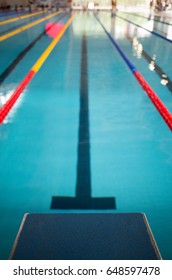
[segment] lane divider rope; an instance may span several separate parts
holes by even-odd
[[[16,89],[9,99],[0,109],[0,125],[8,114],[11,109],[23,91],[26,87],[31,81],[32,79],[39,70],[56,45],[59,41],[71,23],[74,18],[76,14],[73,14],[64,26],[64,27],[50,44],[33,66],[29,72],[17,87]]]
[[[159,79],[162,79],[164,75],[164,77],[167,82],[166,86],[172,94],[172,82],[171,80],[162,68],[157,64],[156,60],[154,60],[152,56],[151,58],[148,53],[143,49],[142,50],[142,55],[149,64],[149,65],[153,63],[153,64],[155,68],[154,67],[154,72],[158,74],[157,75],[161,78]],[[133,41],[132,37],[129,36],[129,34],[126,34],[126,38],[133,46]]]
[[[148,20],[148,21],[153,20],[155,22],[159,22],[159,23],[167,25],[172,26],[172,24],[168,22],[162,21],[155,19],[155,16],[159,16],[157,15],[153,15],[153,18],[149,19],[150,14],[148,17],[147,17],[139,14],[131,13],[129,14],[131,15],[138,17],[144,18]],[[120,12],[127,15],[128,15],[128,13],[126,12]]]
[[[154,35],[171,43],[172,43],[172,40],[167,38],[164,36],[154,31],[150,31],[150,30],[144,27],[129,20],[123,17],[116,14],[116,18],[117,17],[123,20],[136,26],[139,28],[141,28],[146,31],[153,34]]]
[[[46,31],[50,31],[56,23],[60,22],[66,15],[66,13],[62,13],[54,23],[53,21],[53,24],[37,36],[26,48],[22,50],[6,69],[0,74],[0,86],[8,76],[20,62],[25,56],[34,46],[44,35],[45,37]]]
[[[131,62],[119,46],[108,31],[106,29],[96,14],[94,14],[97,20],[100,24],[109,38],[110,40],[116,48],[134,75],[139,83],[147,94],[150,99],[162,117],[170,129],[171,131],[172,129],[172,115],[168,109],[166,107],[161,100],[154,91],[148,83],[141,74]]]
[[[22,16],[20,16],[13,18],[2,21],[0,21],[0,25],[2,25],[16,21],[23,19],[24,19],[35,16],[48,12],[46,11],[41,12],[43,11],[39,12],[36,12],[31,14],[27,14]]]
[[[56,12],[52,14],[38,20],[34,21],[34,22],[24,26],[18,29],[8,33],[2,36],[0,36],[0,41],[3,41],[15,35],[28,29],[44,21],[57,15],[61,13],[62,12]]]
[[[0,17],[6,17],[6,18],[14,15],[15,17],[15,15],[18,16],[20,14],[25,14],[28,12],[26,11],[19,11],[21,12],[17,11],[18,12],[14,11],[3,11],[5,12],[0,12]]]

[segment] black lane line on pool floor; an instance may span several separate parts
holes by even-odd
[[[89,103],[88,80],[88,76],[87,53],[87,43],[86,36],[84,33],[82,39],[81,62],[80,90],[80,104],[79,121],[78,144],[78,155],[77,170],[76,193],[76,197],[61,197],[57,196],[52,198],[51,209],[116,209],[115,198],[111,197],[101,197],[95,198],[91,196],[91,179],[90,146],[89,118]]]
[[[8,76],[14,69],[25,56],[33,47],[46,33],[46,31],[43,32],[30,43],[23,51],[19,53],[19,54],[12,62],[2,73],[1,75],[0,73],[0,86]],[[54,24],[57,22],[58,22],[67,14],[62,14],[57,20]],[[49,29],[50,29],[53,27],[51,26]]]
[[[76,195],[82,197],[91,197],[91,178],[90,155],[90,143],[89,120],[89,106],[88,83],[88,76],[87,53],[87,46],[86,37],[87,36],[83,35],[82,42],[82,48],[81,65],[80,88],[80,105],[79,122],[78,145],[78,155],[77,172]]]

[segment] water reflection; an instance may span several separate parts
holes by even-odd
[[[168,78],[166,74],[162,74],[161,84],[165,86],[168,84]]]
[[[142,57],[143,47],[142,45],[137,38],[138,37],[134,37],[132,42],[133,46],[133,55],[137,57],[137,58],[141,58]]]
[[[11,97],[15,91],[17,86],[16,84],[7,84],[9,85],[5,85],[0,88],[0,114],[3,107],[8,101]],[[6,124],[12,121],[17,110],[21,105],[23,102],[24,95],[26,91],[26,89],[19,97],[16,101],[14,105],[11,110],[10,110],[8,114],[3,121],[3,124]]]
[[[153,55],[153,57],[149,64],[149,69],[152,71],[156,70],[155,69],[155,67],[156,55]]]
[[[149,34],[148,36],[148,32],[158,33],[157,35],[159,34],[170,40],[172,39],[172,16],[171,18],[165,17],[167,16],[154,15],[150,17],[146,17],[142,15],[138,14],[128,13],[126,13],[122,12],[118,13],[118,17],[129,22],[143,30],[138,31],[141,32],[142,36],[143,37],[150,36]],[[146,29],[148,31],[145,33]]]
[[[115,24],[116,18],[114,14],[112,12],[111,15],[111,35],[115,37]]]
[[[143,46],[143,43],[141,43],[139,38],[138,35],[138,28],[133,29],[133,25],[129,23],[127,24],[126,33],[126,37],[128,40],[132,45],[133,52],[133,56],[137,57],[139,60],[142,56],[143,57],[147,60],[149,64],[148,65],[150,71],[155,71],[158,76],[160,77],[160,81],[161,85],[166,86],[170,90],[168,91],[172,92],[172,82],[168,76],[161,67],[157,64],[156,59],[157,61],[157,54],[153,54],[153,56],[150,56],[146,51]]]
[[[14,85],[10,85],[12,84],[5,86],[1,87],[0,92],[0,108],[9,100],[14,91]]]
[[[153,30],[154,30],[158,32],[164,36],[169,39],[172,39],[172,19],[170,18],[171,19],[164,17],[160,17],[155,15],[154,18],[154,26]]]

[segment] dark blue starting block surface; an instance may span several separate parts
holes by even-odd
[[[27,214],[25,215],[15,242],[11,254],[10,259],[17,260],[103,260],[151,260],[162,259],[151,231],[146,218],[144,214],[135,213],[131,214],[94,214]]]

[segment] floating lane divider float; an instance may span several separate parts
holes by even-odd
[[[35,21],[32,23],[26,25],[18,29],[8,33],[2,36],[0,36],[0,41],[3,41],[15,35],[28,29],[42,22],[47,20],[48,19],[53,17],[61,13],[62,12],[56,12],[52,14],[40,19]]]
[[[23,19],[30,18],[28,17],[32,17],[48,12],[46,11],[40,11],[42,12],[31,13],[33,14],[28,14],[21,16],[20,16],[13,18],[2,21],[0,21],[0,25],[2,25],[13,22]]]
[[[171,40],[160,34],[154,31],[150,31],[150,30],[146,28],[131,21],[123,17],[118,15],[119,14],[115,14],[116,16],[117,17],[121,19],[134,25],[138,27],[139,28],[141,28],[148,32],[154,34],[152,35],[158,36],[158,37],[167,41],[171,43],[172,43],[172,40]]]
[[[153,90],[146,80],[144,78],[136,68],[130,61],[122,50],[116,42],[111,35],[106,29],[96,14],[94,14],[97,20],[100,24],[109,38],[112,43],[116,48],[136,78],[151,100],[154,105],[157,109],[160,114],[163,118],[166,123],[170,129],[171,131],[172,129],[172,115],[166,107],[161,100]]]
[[[0,123],[1,125],[3,121],[8,114],[11,109],[23,91],[30,82],[35,75],[39,70],[56,45],[59,41],[71,23],[76,14],[73,14],[64,26],[64,27],[57,35],[40,57],[33,66],[29,72],[21,82],[18,86],[14,92],[11,96],[9,100],[0,108]]]

